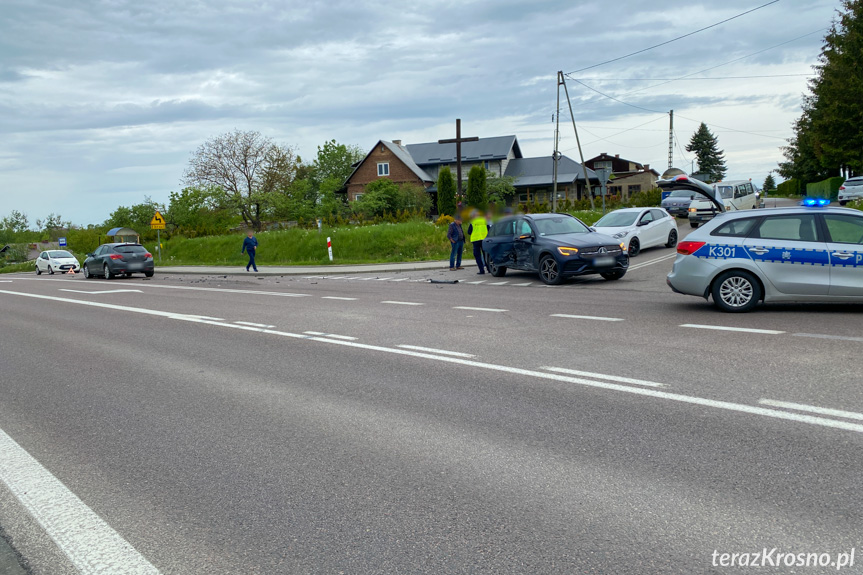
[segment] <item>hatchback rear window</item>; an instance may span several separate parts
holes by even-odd
[[[114,251],[118,253],[130,253],[128,254],[137,253],[146,253],[147,250],[141,245],[122,245],[114,247]]]

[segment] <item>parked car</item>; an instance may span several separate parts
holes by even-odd
[[[608,281],[622,278],[628,269],[629,259],[625,244],[606,235],[594,231],[572,215],[551,213],[524,215],[506,217],[494,223],[488,236],[483,241],[483,251],[489,272],[496,277],[504,276],[508,268],[536,272],[544,283],[553,285],[561,283],[565,277],[588,274],[598,274]]]
[[[695,193],[689,190],[683,189],[678,189],[670,192],[661,202],[661,207],[675,217],[688,217],[688,209],[691,202],[695,197]]]
[[[721,197],[726,211],[750,209],[759,207],[759,200],[756,196],[755,189],[750,180],[734,180],[714,183],[714,188],[717,197]],[[688,211],[688,218],[692,228],[696,228],[701,224],[711,220],[717,213],[714,203],[707,199],[698,199],[691,201]]]
[[[88,254],[83,265],[83,273],[85,278],[91,278],[98,274],[108,280],[120,275],[129,276],[133,273],[143,273],[147,277],[152,277],[154,273],[154,261],[151,253],[146,250],[142,245],[135,243],[110,243],[101,245],[92,253]]]
[[[848,178],[840,187],[838,193],[838,200],[839,204],[844,206],[847,202],[856,200],[863,199],[863,176],[858,176],[856,177]]]
[[[630,257],[635,257],[645,248],[663,245],[670,248],[677,245],[678,237],[677,225],[675,219],[667,212],[660,208],[622,208],[607,214],[594,224],[595,230],[622,242],[628,246],[627,250]]]
[[[76,272],[80,269],[80,263],[70,252],[63,250],[48,250],[40,253],[39,257],[36,259],[35,268],[37,276],[44,272],[46,272],[53,275],[56,271],[63,273],[67,273],[70,269]]]
[[[714,304],[724,312],[747,312],[761,302],[863,302],[863,213],[857,210],[827,206],[828,202],[809,199],[804,206],[744,212],[725,212],[686,237],[677,247],[678,255],[666,280],[673,291],[707,298],[712,296]]]

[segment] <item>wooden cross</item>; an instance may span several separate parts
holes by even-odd
[[[458,196],[462,196],[462,164],[461,143],[464,142],[478,141],[479,137],[471,137],[461,138],[461,119],[456,119],[456,138],[454,139],[439,140],[439,144],[456,143],[457,173],[457,184]]]

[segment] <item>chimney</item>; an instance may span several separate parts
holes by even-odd
[[[615,158],[618,159],[620,158],[620,155],[619,154],[615,154]]]
[[[402,141],[400,140],[393,140],[393,143],[398,146],[400,146],[402,145]]]
[[[645,172],[649,171],[650,169],[650,164],[644,164],[644,168],[643,168]]]

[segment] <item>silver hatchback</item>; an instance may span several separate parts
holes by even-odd
[[[678,254],[666,282],[675,292],[708,298],[712,296],[715,305],[725,312],[748,312],[761,302],[863,302],[863,212],[846,208],[823,206],[801,206],[750,212],[733,212],[720,214],[678,244]]]
[[[840,205],[844,205],[848,202],[856,200],[863,199],[863,176],[858,176],[856,177],[848,178],[840,187],[838,193],[838,200]]]

